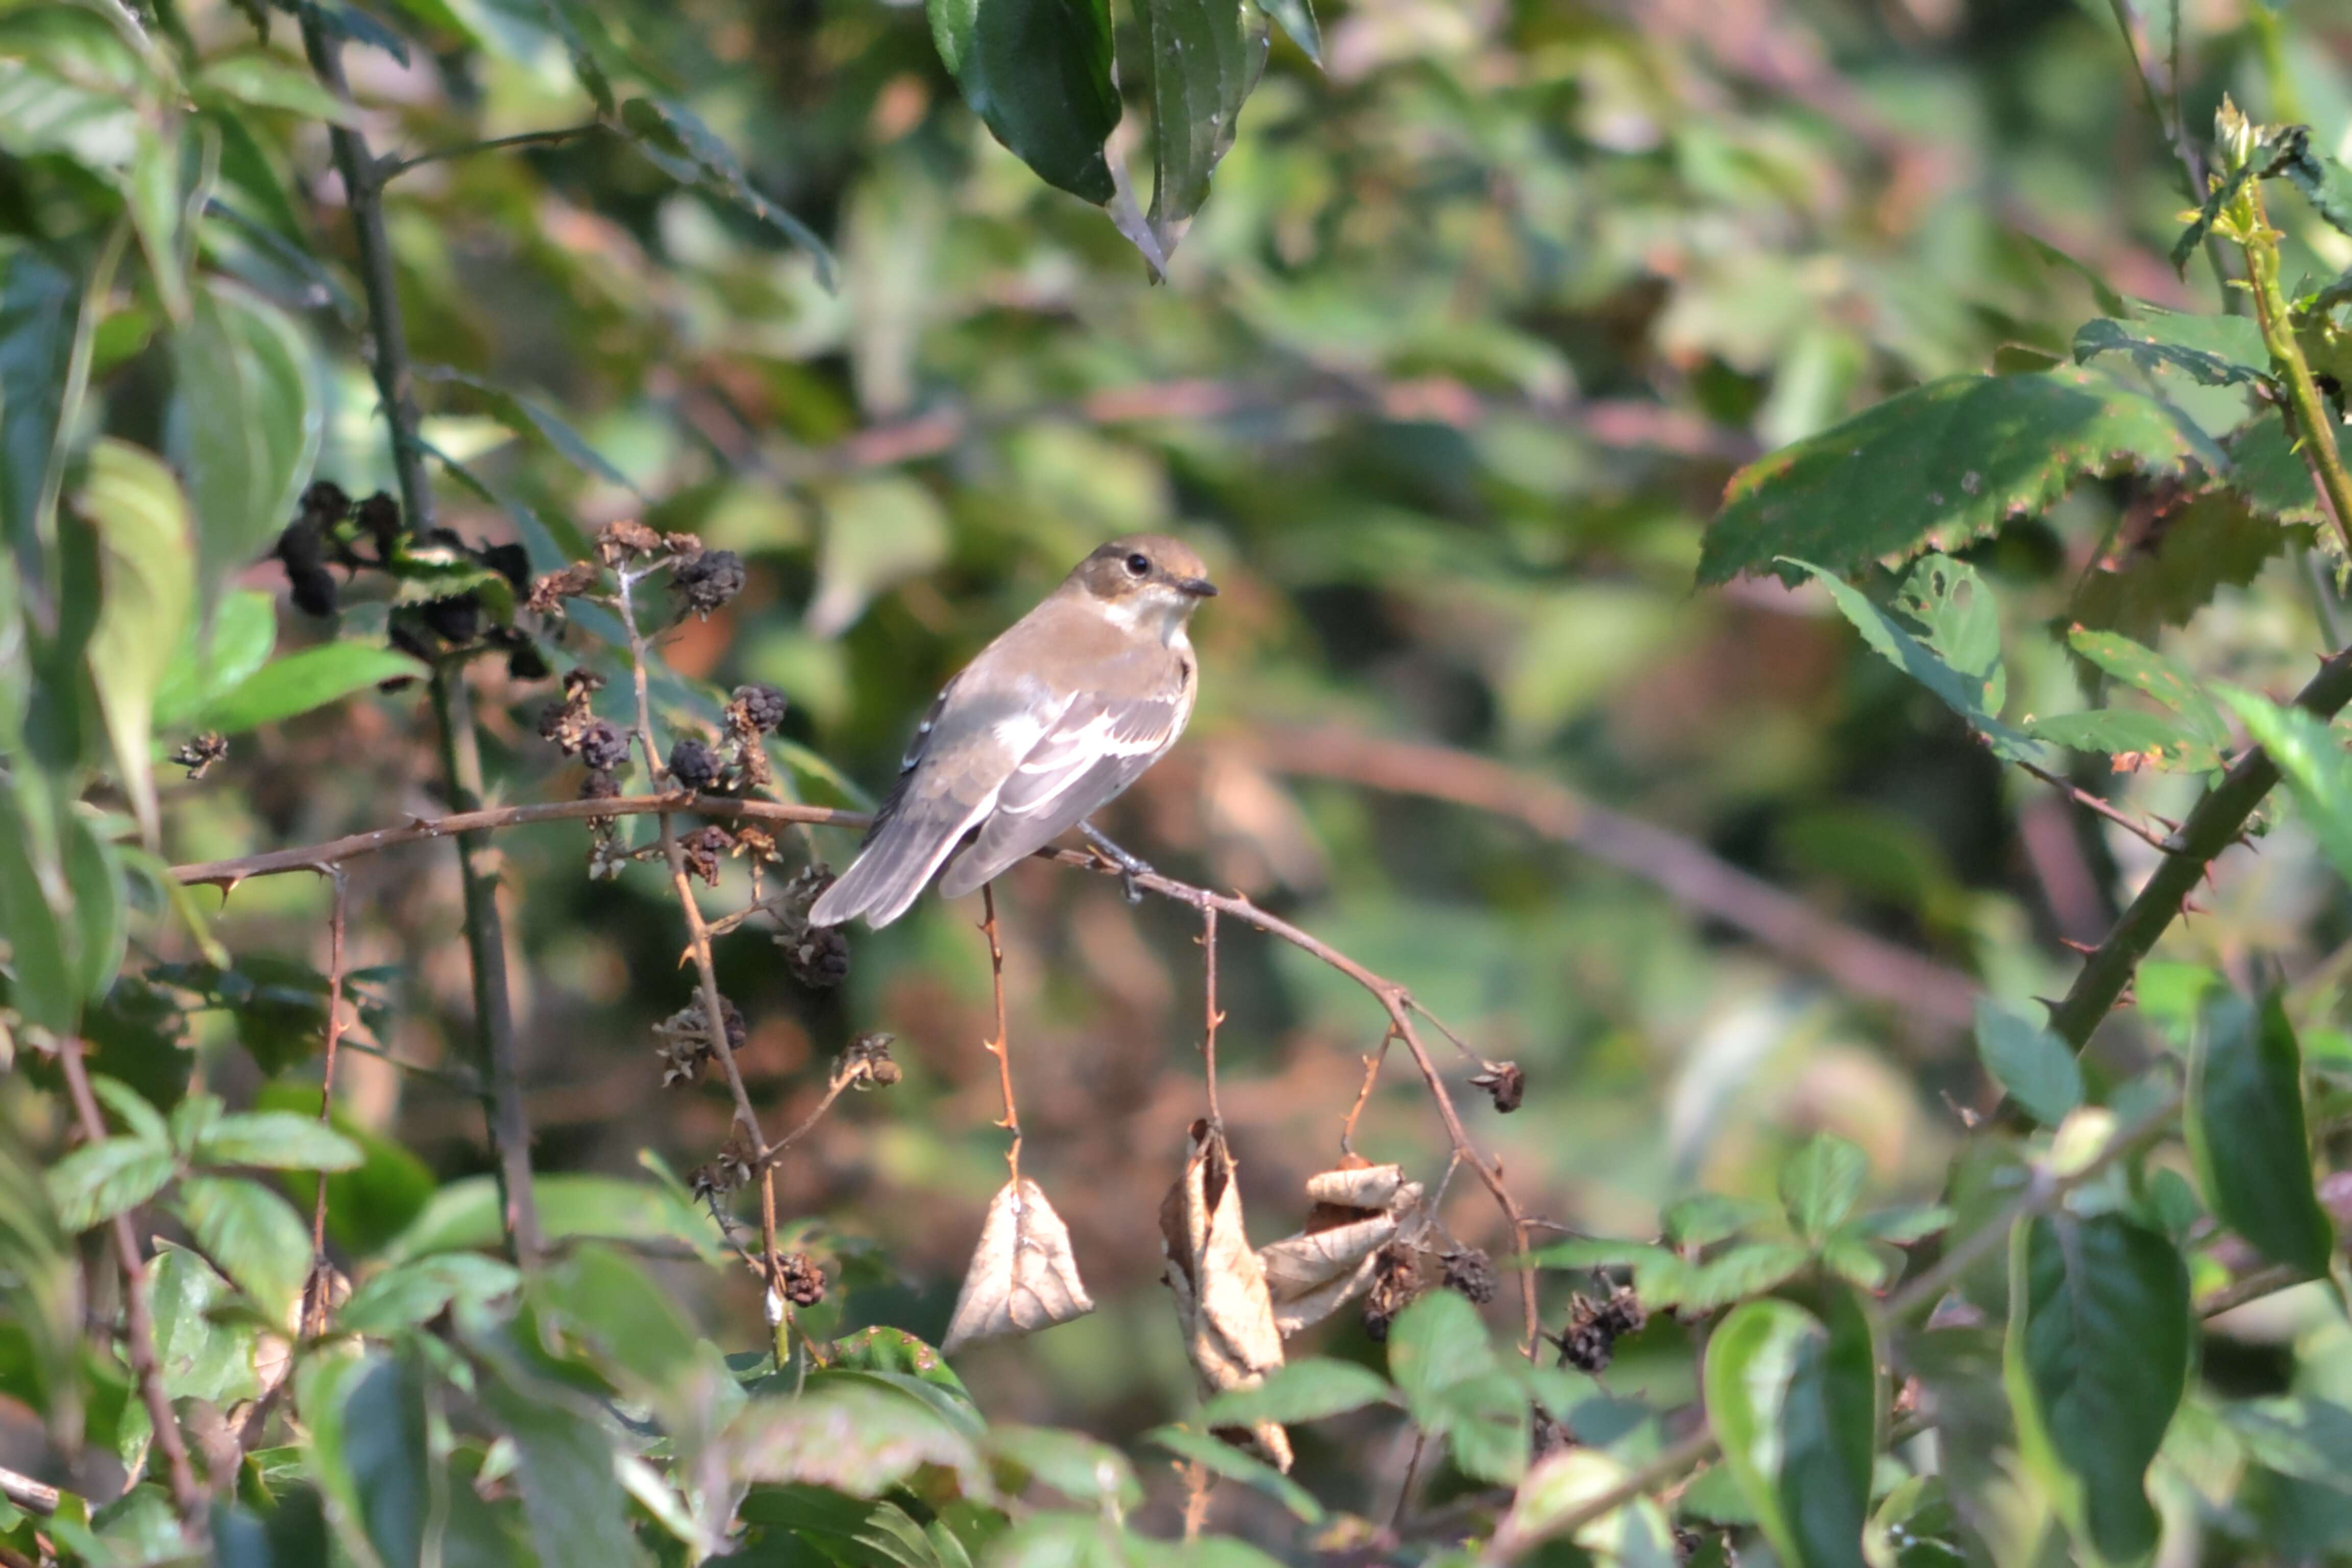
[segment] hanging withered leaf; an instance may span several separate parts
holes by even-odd
[[[1416,1228],[1424,1188],[1405,1179],[1402,1166],[1358,1164],[1309,1177],[1306,1191],[1315,1205],[1300,1232],[1261,1248],[1257,1255],[1268,1286],[1277,1330],[1286,1338],[1328,1317],[1369,1289],[1378,1269],[1380,1250],[1410,1225]]]
[[[982,1340],[1032,1332],[1078,1318],[1095,1310],[1076,1272],[1066,1227],[1034,1182],[1024,1178],[1006,1183],[992,1202],[942,1347],[948,1354]]]
[[[1181,1178],[1170,1190],[1160,1211],[1167,1282],[1174,1297],[1187,1347],[1204,1397],[1256,1385],[1283,1363],[1284,1356],[1265,1270],[1247,1240],[1233,1163],[1221,1131],[1204,1120],[1192,1123],[1192,1150]],[[1253,1445],[1280,1469],[1288,1470],[1293,1458],[1286,1434],[1277,1423],[1260,1422],[1247,1432]]]

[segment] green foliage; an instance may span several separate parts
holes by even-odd
[[[1698,577],[1708,584],[1777,567],[1788,577],[1808,561],[1811,570],[1844,574],[1881,558],[1960,548],[1995,531],[2005,520],[2045,510],[2080,478],[2126,470],[2152,476],[2178,473],[2209,450],[2163,404],[2092,370],[2063,369],[2034,374],[1949,377],[1891,398],[1846,423],[1776,453],[1740,471],[1726,492],[1726,505],[1709,524]]]
[[[268,663],[218,696],[199,711],[195,726],[229,736],[292,718],[388,681],[416,679],[426,673],[422,662],[391,648],[353,642],[332,642],[307,648]]]
[[[2048,1030],[2021,1017],[1986,998],[1978,1004],[1975,1035],[1979,1055],[1988,1073],[2026,1113],[2045,1126],[2054,1127],[2085,1100],[2083,1073],[2073,1051]]]
[[[2302,1055],[2283,1000],[2274,991],[2256,1004],[2234,995],[2220,997],[2207,1005],[2191,1050],[2185,1131],[2205,1198],[2217,1218],[2250,1241],[2268,1258],[2314,1278],[2326,1272],[2336,1244],[2334,1227],[2320,1205],[2313,1184],[2312,1151],[2305,1116]]]
[[[1105,155],[1105,141],[1120,118],[1118,94],[1112,81],[1112,27],[1106,0],[928,0],[927,10],[938,53],[969,104],[992,134],[1048,183],[1098,205],[1111,201],[1115,185]]]
[[[1840,1288],[1829,1296],[1828,1323],[1790,1301],[1770,1299],[1748,1301],[1727,1316],[1710,1339],[1704,1369],[1706,1403],[1731,1473],[1783,1562],[1799,1564],[1859,1564],[1884,1390],[1874,1335],[1863,1304]]]

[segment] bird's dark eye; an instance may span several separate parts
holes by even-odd
[[[1129,556],[1124,563],[1131,575],[1140,578],[1148,575],[1151,569],[1151,563],[1148,556],[1139,552]]]

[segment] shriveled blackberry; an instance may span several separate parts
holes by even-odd
[[[785,696],[774,687],[761,684],[749,684],[737,687],[732,693],[729,710],[730,717],[740,715],[743,725],[757,732],[770,732],[778,728],[785,715],[788,704]]]
[[[399,505],[389,494],[380,490],[358,503],[354,513],[355,521],[374,543],[379,561],[390,561],[404,528]]]
[[[794,1305],[805,1308],[816,1306],[824,1300],[827,1282],[824,1271],[804,1253],[786,1254],[779,1259],[781,1278],[778,1282],[782,1295]]]
[[[688,790],[700,791],[707,789],[718,780],[720,771],[720,763],[717,753],[706,743],[691,737],[676,742],[668,760],[667,770],[678,784]]]
[[[339,603],[338,584],[331,573],[323,566],[315,564],[297,566],[289,564],[287,568],[293,603],[304,614],[323,618],[336,613]]]
[[[535,681],[546,679],[551,674],[551,670],[535,643],[526,640],[513,647],[509,653],[508,672],[510,679],[520,681]]]
[[[846,939],[838,928],[803,925],[778,935],[778,945],[783,950],[789,970],[802,984],[814,989],[836,988],[847,978],[851,966],[851,954]]]
[[[629,754],[629,744],[625,736],[608,721],[595,720],[585,725],[581,733],[579,754],[590,769],[604,771],[616,770],[626,763]]]
[[[486,547],[479,552],[478,558],[484,565],[499,574],[516,588],[527,588],[530,576],[528,553],[521,544],[511,542]]]
[[[469,593],[450,597],[429,601],[420,606],[419,613],[425,625],[450,645],[470,644],[479,636],[481,628],[481,606],[476,595]]]
[[[730,551],[707,550],[675,563],[671,569],[672,587],[689,610],[706,616],[739,594],[748,581],[741,557]]]
[[[1486,1251],[1476,1248],[1464,1248],[1441,1255],[1442,1282],[1445,1288],[1455,1290],[1475,1303],[1484,1304],[1492,1301],[1497,1293],[1497,1282],[1490,1257]]]
[[[681,838],[679,842],[690,873],[701,878],[708,886],[715,887],[719,877],[720,861],[733,847],[733,838],[725,829],[715,825],[709,825]]]

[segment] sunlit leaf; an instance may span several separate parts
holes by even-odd
[[[152,1199],[174,1174],[175,1162],[168,1146],[142,1139],[117,1136],[74,1150],[48,1168],[47,1184],[60,1223],[69,1231],[84,1230]]]
[[[235,1289],[204,1259],[183,1247],[160,1247],[149,1267],[149,1303],[156,1334],[155,1352],[169,1393],[174,1398],[199,1398],[223,1406],[257,1395],[261,1385],[253,1363],[257,1339],[250,1321],[215,1321],[207,1314],[234,1301]]]
[[[1205,1432],[1177,1426],[1161,1426],[1145,1434],[1144,1440],[1201,1465],[1215,1474],[1271,1496],[1302,1521],[1310,1524],[1320,1523],[1326,1511],[1312,1495],[1276,1468],[1250,1453]]]
[[[1371,1405],[1391,1402],[1395,1396],[1385,1379],[1360,1364],[1324,1358],[1291,1361],[1273,1372],[1258,1385],[1219,1394],[1203,1405],[1200,1419],[1210,1427],[1251,1426],[1262,1421],[1284,1424],[1318,1420]]]
[[[1098,205],[1111,201],[1115,188],[1105,153],[1105,142],[1120,119],[1120,104],[1112,79],[1112,29],[1108,0],[926,0],[934,45],[966,101],[995,137],[1049,184]]]
[[[351,1139],[311,1118],[289,1111],[267,1110],[226,1115],[195,1140],[195,1155],[201,1161],[211,1164],[312,1171],[350,1170],[362,1163],[362,1152]]]
[[[99,620],[89,645],[89,663],[121,777],[151,847],[161,834],[152,774],[151,733],[153,704],[194,605],[194,551],[187,503],[169,469],[152,454],[110,438],[98,443],[90,456],[88,479],[75,498],[75,510],[96,529],[101,545],[104,593]]]
[[[2028,738],[2004,723],[1987,702],[1993,688],[1982,675],[1967,675],[1952,668],[1932,648],[1861,592],[1823,569],[1806,562],[1789,560],[1787,566],[1812,575],[1830,594],[1838,609],[1861,634],[1866,646],[1934,694],[1985,737],[1997,754],[2012,758],[2032,749]]]
[[[197,100],[226,100],[251,107],[288,110],[306,118],[347,125],[358,122],[359,111],[350,103],[327,90],[310,71],[266,48],[244,48],[215,56],[198,68],[189,84]]]
[[[1831,1133],[1818,1133],[1783,1163],[1780,1177],[1780,1195],[1791,1226],[1807,1240],[1818,1243],[1844,1222],[1859,1194],[1867,1169],[1867,1158],[1858,1146]]]
[[[392,679],[417,678],[428,673],[420,660],[387,647],[339,640],[305,648],[267,664],[203,710],[195,721],[200,727],[228,735],[290,719]]]
[[[2219,695],[2238,713],[2252,736],[2280,771],[2299,810],[2340,875],[2352,879],[2352,758],[2347,758],[2342,739],[2321,719],[2299,708],[2279,706],[2256,694],[2223,688]]]
[[[173,334],[174,392],[167,434],[174,468],[185,478],[196,521],[200,585],[207,600],[216,595],[226,575],[256,559],[289,521],[318,450],[323,421],[311,348],[300,329],[279,309],[238,287],[215,279],[196,291],[189,321]]]
[[[2081,1068],[2073,1051],[2053,1033],[1986,998],[1979,998],[1976,1011],[1975,1034],[1979,1054],[1987,1070],[2021,1108],[2042,1125],[2054,1127],[2084,1101],[2084,1089]]]
[[[2150,397],[2088,370],[2070,368],[2036,374],[1948,377],[1889,399],[1839,426],[1790,446],[1740,471],[1727,490],[1725,507],[1708,526],[1698,578],[1706,584],[1775,567],[1793,581],[1796,562],[1811,562],[1831,574],[1844,574],[1879,558],[1909,555],[1922,548],[1952,551],[1995,531],[2008,519],[2041,512],[2082,477],[2130,469],[2152,475],[2177,473],[2203,453],[2200,441],[2172,412]]]
[[[2267,384],[2271,376],[2269,358],[2258,324],[2251,316],[2171,312],[2149,308],[2136,320],[2094,319],[2077,331],[2071,350],[2078,365],[2102,353],[2124,353],[2143,371],[2179,370],[2208,386]]]
[[[367,1353],[360,1357],[315,1356],[304,1359],[297,1376],[297,1401],[308,1434],[307,1457],[336,1531],[355,1559],[401,1568],[418,1563],[431,1507],[422,1371],[412,1360]]]
[[[1782,1561],[1804,1568],[1861,1564],[1880,1397],[1878,1366],[1863,1310],[1845,1297],[1833,1329],[1792,1302],[1776,1299],[1750,1301],[1734,1310],[1708,1340],[1704,1370],[1706,1407],[1730,1469]]]
[[[233,1177],[198,1176],[186,1179],[180,1187],[180,1213],[200,1247],[257,1303],[274,1323],[292,1323],[297,1302],[313,1260],[309,1227],[283,1196],[255,1181]]]
[[[1538,1462],[1521,1483],[1495,1536],[1496,1553],[1506,1561],[1516,1560],[1528,1548],[1554,1535],[1568,1517],[1623,1485],[1631,1474],[1621,1461],[1596,1447],[1572,1447],[1554,1451]],[[1639,1497],[1579,1527],[1570,1538],[1600,1568],[1667,1568],[1681,1562],[1671,1526],[1654,1499]]]

